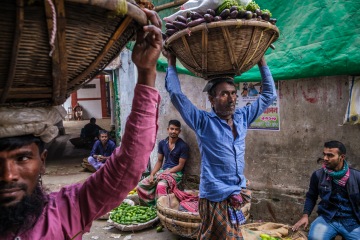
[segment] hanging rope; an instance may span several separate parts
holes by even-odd
[[[55,40],[57,29],[57,25],[56,10],[54,5],[52,1],[53,0],[47,0],[47,1],[51,7],[52,13],[53,27],[49,44],[50,44],[51,48],[49,55],[51,57],[55,49]]]

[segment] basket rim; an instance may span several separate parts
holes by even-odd
[[[242,26],[251,26],[268,28],[275,31],[275,36],[273,40],[274,43],[277,40],[280,35],[279,29],[278,29],[276,25],[274,25],[267,21],[261,20],[252,19],[248,20],[242,19],[232,19],[228,20],[225,20],[216,22],[206,23],[206,22],[193,27],[189,27],[179,31],[175,33],[167,39],[166,40],[164,44],[165,47],[168,47],[172,42],[185,35],[189,35],[192,32],[200,31],[205,29],[209,29],[218,27],[235,26],[241,27]]]
[[[129,225],[125,225],[117,223],[111,220],[109,216],[109,219],[106,221],[108,222],[116,228],[120,230],[121,231],[133,231],[142,230],[151,226],[155,223],[160,220],[158,216],[154,217],[156,218],[150,220],[150,221],[143,223],[133,224]]]

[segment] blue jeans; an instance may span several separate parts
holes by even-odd
[[[337,236],[338,235],[340,235],[347,240],[359,240],[360,238],[360,227],[359,227],[355,229],[351,232],[349,232],[343,227],[341,223],[333,221],[334,222],[328,223],[320,216],[319,215],[312,223],[310,227],[309,235],[308,236],[308,240],[330,240]]]

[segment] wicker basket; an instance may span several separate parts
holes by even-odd
[[[149,228],[156,224],[159,220],[159,217],[157,217],[147,222],[143,223],[127,225],[125,225],[114,222],[110,219],[107,221],[113,226],[121,231],[139,231],[144,229]]]
[[[289,231],[288,236],[287,234],[286,238],[290,238],[293,240],[306,240],[308,239],[306,233],[300,230],[299,230],[295,232],[292,231],[290,226],[288,225],[284,225]],[[258,223],[251,223],[243,225],[242,224],[241,228],[244,236],[244,231],[249,231],[252,233],[253,233],[252,231],[262,225],[266,224],[266,222],[262,222]],[[256,239],[261,240],[260,236],[258,236],[259,234],[254,232],[254,238],[251,239]],[[263,233],[267,233],[269,232],[264,231]]]
[[[165,196],[160,197],[157,201],[157,213],[161,223],[165,227],[170,231],[180,236],[193,239],[197,238],[197,236],[200,230],[201,223],[201,219],[199,213],[186,212],[178,211],[179,206],[179,202],[177,198],[176,198],[174,194],[170,194]],[[245,216],[246,220],[248,219],[250,215],[249,213],[251,204],[247,203],[242,209]],[[197,194],[199,192],[191,192]]]
[[[0,26],[1,30],[0,39],[0,106],[44,106],[59,105],[65,102],[70,93],[78,89],[85,83],[89,81],[105,68],[118,54],[134,35],[139,26],[147,23],[145,14],[135,2],[122,2],[127,8],[127,14],[122,16],[116,15],[113,10],[117,10],[122,1],[111,0],[5,0],[0,3]]]
[[[197,76],[208,80],[217,77],[239,75],[257,64],[268,48],[279,36],[279,31],[277,27],[268,22],[255,20],[234,19],[230,20],[208,23],[204,23],[197,26],[179,31],[167,39],[164,46],[174,54],[186,68]]]

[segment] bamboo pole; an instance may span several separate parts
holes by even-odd
[[[165,9],[181,5],[187,2],[189,0],[175,0],[175,1],[168,3],[157,6],[156,6],[154,10],[158,12]]]

